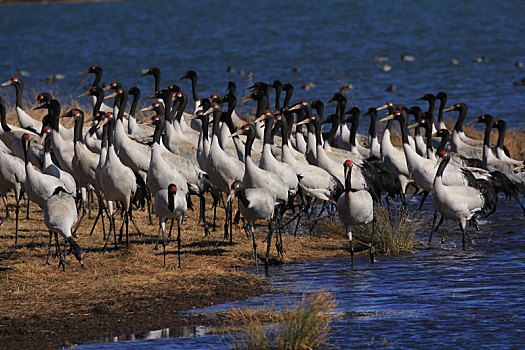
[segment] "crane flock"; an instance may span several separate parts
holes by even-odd
[[[6,215],[1,224],[11,217],[6,193],[13,190],[15,198],[15,247],[18,243],[20,203],[24,195],[43,210],[45,224],[49,231],[48,262],[54,234],[59,264],[65,270],[68,243],[73,254],[83,267],[84,257],[78,228],[86,215],[89,193],[96,194],[99,208],[90,233],[95,231],[98,220],[102,221],[104,252],[113,236],[115,249],[119,247],[125,233],[127,247],[130,220],[138,234],[142,234],[133,217],[133,210],[148,210],[150,223],[152,206],[159,222],[156,250],[162,233],[163,257],[166,266],[166,220],[177,221],[178,266],[181,266],[181,225],[189,209],[193,210],[192,197],[200,198],[199,219],[206,237],[215,229],[217,205],[225,209],[224,238],[232,241],[233,222],[242,221],[247,235],[252,238],[256,268],[258,262],[254,225],[257,220],[267,220],[265,268],[268,268],[273,233],[278,254],[284,255],[282,235],[287,225],[296,220],[294,236],[303,218],[310,231],[324,211],[337,212],[348,236],[353,267],[354,255],[352,231],[355,226],[371,223],[375,232],[375,205],[398,197],[405,210],[408,202],[407,193],[410,187],[422,194],[420,208],[430,193],[435,211],[428,244],[432,245],[432,236],[445,219],[457,222],[463,235],[462,246],[465,250],[468,222],[477,228],[477,216],[483,213],[488,216],[496,210],[499,192],[513,198],[525,214],[520,195],[525,192],[525,174],[523,162],[510,158],[504,146],[506,123],[485,113],[471,122],[485,124],[484,141],[468,138],[462,129],[469,109],[464,102],[447,107],[447,96],[444,92],[428,93],[416,100],[428,101],[428,112],[416,106],[410,108],[390,102],[378,107],[371,107],[362,115],[369,118],[368,136],[357,134],[362,112],[356,105],[346,110],[347,98],[339,92],[326,102],[327,107],[335,105],[335,112],[324,118],[325,104],[319,100],[292,103],[293,85],[276,80],[270,83],[256,81],[242,100],[246,103],[256,101],[255,115],[241,118],[237,112],[236,83],[229,81],[226,95],[213,94],[208,98],[199,98],[196,72],[189,70],[180,79],[190,79],[193,106],[188,106],[189,98],[176,83],[161,88],[161,70],[154,66],[142,74],[154,76],[154,87],[150,103],[141,112],[154,114],[142,123],[137,120],[138,103],[142,92],[135,86],[126,89],[117,81],[102,87],[103,69],[95,64],[81,74],[94,74],[93,86],[80,96],[92,96],[92,110],[85,111],[75,108],[63,113],[58,99],[47,92],[38,95],[30,112],[23,108],[23,81],[15,76],[0,85],[15,87],[15,112],[20,126],[8,125],[6,108],[0,95],[0,193],[6,207]],[[400,125],[402,147],[395,147],[390,137],[395,121]],[[452,130],[448,130],[444,123],[444,112],[460,112]],[[378,122],[387,122],[380,141],[377,132],[378,113],[386,109],[389,113]],[[206,218],[206,192],[213,198],[213,222]],[[31,111],[37,109],[48,111],[42,121],[32,117]],[[494,147],[489,143],[492,129],[498,129],[498,141]],[[121,212],[122,220],[117,239],[116,210]],[[75,127],[68,128],[59,122],[67,118]],[[60,248],[58,234],[64,238],[64,251]],[[440,101],[436,123],[434,119],[435,106]],[[370,260],[374,264],[374,250],[370,245]],[[90,115],[91,125],[86,125],[85,114]],[[276,103],[271,107],[272,90]],[[329,131],[322,132],[325,124],[330,126]],[[409,126],[411,114],[416,121]],[[105,216],[110,223],[106,232]],[[113,98],[113,107],[105,103]]]

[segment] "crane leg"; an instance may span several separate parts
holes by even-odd
[[[79,220],[78,221],[76,226],[72,234],[73,237],[77,237],[77,231],[80,226],[81,223],[86,214],[86,207],[87,195],[86,188],[84,187],[81,188],[82,208],[82,214]]]
[[[168,235],[168,240],[171,239],[172,231],[174,222],[174,218],[172,218],[170,226],[170,229]]]
[[[48,249],[46,259],[46,263],[45,261],[44,265],[49,265],[49,260],[51,247],[53,234],[52,231],[49,231],[49,236]]]
[[[429,192],[428,191],[424,191],[423,194],[420,204],[418,209],[421,210],[425,201],[429,194]]]
[[[269,221],[268,228],[268,235],[266,240],[267,242],[266,252],[265,261],[265,271],[268,271],[269,267],[269,258],[271,243],[272,236],[273,232],[273,228],[271,222],[272,221]]]
[[[60,250],[60,245],[58,240],[58,236],[56,232],[55,233],[55,243],[58,250],[59,259],[59,263],[58,267],[62,266],[63,270],[64,272],[65,270],[65,260],[62,255],[61,248]]]
[[[30,218],[29,213],[30,215],[30,201],[28,197],[27,196],[27,200],[26,204],[27,202],[26,213],[26,220],[29,220]]]
[[[165,223],[162,223],[160,226],[159,230],[162,230],[163,249],[163,267],[167,266],[166,265],[166,247],[165,230]],[[157,239],[157,243],[158,245],[158,241]]]
[[[372,223],[372,235],[370,245],[370,258],[371,264],[374,264],[375,261],[374,256],[374,247],[373,249],[374,241],[374,236],[376,229],[376,222],[377,220],[375,216],[374,217]]]
[[[3,195],[2,198],[6,208],[6,215],[2,221],[1,220],[0,225],[2,225],[4,221],[8,219],[10,216],[10,214],[7,200],[7,196],[5,195]]]
[[[347,235],[349,239],[350,245],[351,263],[351,267],[353,270],[354,266],[354,250],[353,245],[352,234],[351,232],[347,232]]]
[[[20,200],[19,198],[16,203],[15,212],[15,249],[17,246],[18,233],[19,221],[20,203],[19,204]]]
[[[428,245],[430,248],[432,241],[432,237],[435,230],[436,230],[435,225],[437,219],[438,213],[436,210],[433,215],[433,219],[431,229],[430,237],[429,238]]]
[[[257,275],[258,273],[258,266],[257,249],[257,245],[253,228],[253,223],[249,223],[250,231],[251,231],[252,241],[254,251],[254,255],[256,270]]]
[[[465,226],[466,226],[464,222],[460,222],[459,225],[462,232],[462,250],[465,250],[466,236]]]
[[[127,212],[125,213],[125,217],[126,235],[126,248],[128,248],[129,244],[129,219],[130,215],[129,212]],[[130,209],[131,211],[131,206]]]
[[[147,208],[148,212],[149,224],[152,225],[151,207],[151,191],[150,193],[149,189],[145,189],[147,190],[146,196]]]
[[[181,226],[181,219],[177,218],[177,228],[178,232],[177,237],[178,257],[178,267],[181,268]]]
[[[129,219],[133,224],[139,236],[143,236],[144,235],[140,230],[137,225],[134,219],[133,215],[132,211],[133,213],[132,205],[130,205],[129,210]]]

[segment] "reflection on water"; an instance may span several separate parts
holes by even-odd
[[[377,263],[371,266],[367,256],[357,256],[353,270],[348,258],[315,261],[273,267],[265,277],[275,289],[286,293],[263,295],[245,301],[218,305],[211,308],[189,311],[193,313],[210,313],[227,310],[233,307],[288,307],[304,293],[324,289],[334,293],[338,305],[334,312],[333,328],[330,343],[343,348],[379,346],[392,349],[403,348],[519,348],[524,345],[525,333],[525,252],[521,227],[524,220],[513,202],[500,201],[497,213],[484,220],[481,232],[468,228],[475,243],[467,246],[467,251],[461,251],[460,236],[455,224],[447,224],[439,233],[450,232],[445,244],[434,243],[434,247],[417,250],[413,254],[401,256],[377,256]],[[160,348],[181,349],[210,347],[220,349],[228,349],[228,338],[209,334],[204,328],[202,333],[195,332],[195,338],[171,338],[159,340],[140,340],[124,342],[130,338],[118,338],[119,343],[96,344],[96,347],[119,348],[124,345],[135,348],[149,348],[153,345]],[[164,336],[175,337],[173,331],[162,330],[155,333]],[[421,240],[426,241],[429,231],[419,233]],[[425,217],[431,217],[429,203],[425,208]]]

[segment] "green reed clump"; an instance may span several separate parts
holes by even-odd
[[[294,306],[287,310],[277,313],[276,322],[269,325],[263,321],[264,317],[258,317],[259,313],[247,308],[233,310],[236,320],[243,325],[239,334],[232,337],[234,349],[246,349],[250,350],[267,349],[318,349],[325,345],[329,337],[330,325],[330,313],[336,306],[333,295],[326,292],[318,292],[313,294],[306,295]]]
[[[398,207],[391,209],[383,205],[375,206],[376,224],[376,229],[373,235],[373,223],[354,227],[352,231],[354,243],[354,250],[361,251],[368,249],[372,242],[374,249],[377,254],[386,255],[392,255],[410,253],[416,244],[415,235],[422,227],[422,221],[414,212],[403,210]],[[335,233],[345,234],[345,230],[339,220],[335,222],[328,221],[322,224],[322,230]]]

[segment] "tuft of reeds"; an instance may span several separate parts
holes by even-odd
[[[416,232],[422,228],[422,220],[414,212],[405,210],[399,207],[394,207],[390,209],[384,205],[375,206],[376,224],[376,230],[373,235],[373,223],[357,226],[352,230],[354,243],[354,248],[357,252],[366,250],[372,244],[376,253],[383,255],[393,255],[410,253],[416,244],[415,238]],[[345,235],[345,230],[340,221],[334,222],[328,221],[322,224],[323,231]]]
[[[255,312],[249,308],[245,308],[232,310],[233,318],[243,325],[240,334],[232,335],[234,349],[247,349],[251,350],[266,349],[319,349],[328,341],[330,327],[330,313],[336,306],[333,294],[322,291],[303,296],[294,306],[277,314],[275,322],[269,325],[265,322],[268,318],[266,313]]]

